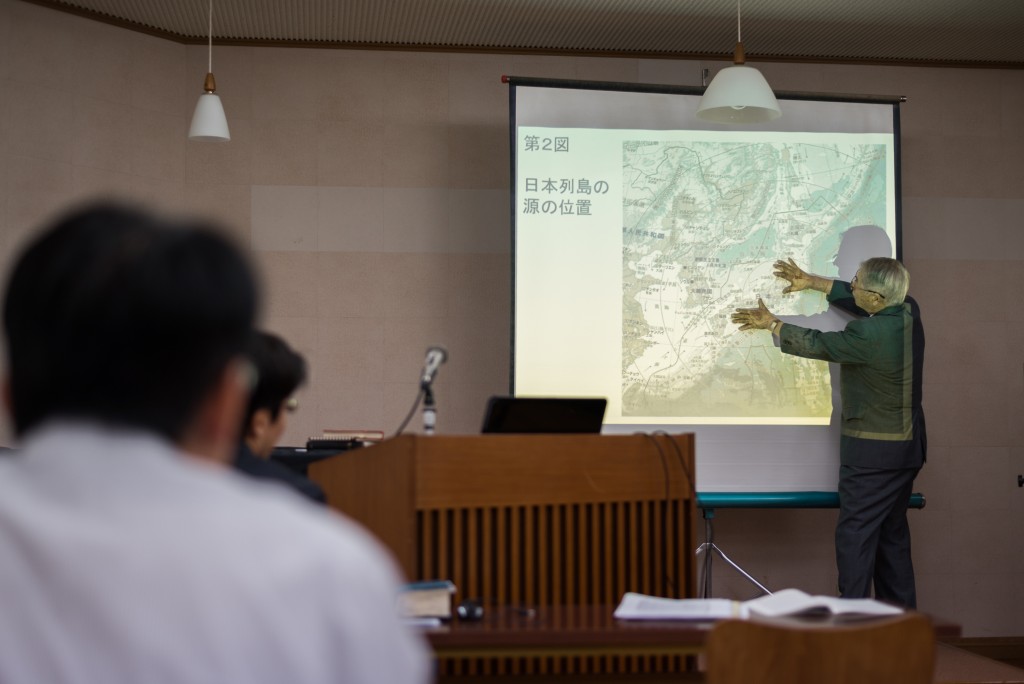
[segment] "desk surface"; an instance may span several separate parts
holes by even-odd
[[[615,606],[556,606],[533,609],[520,609],[509,607],[490,608],[480,622],[462,622],[454,620],[445,626],[425,630],[425,635],[438,657],[481,657],[608,654],[641,655],[692,655],[700,653],[714,623],[698,621],[638,621],[616,620],[612,615]],[[957,624],[933,618],[937,640],[960,637],[961,629]],[[812,623],[825,627],[839,623],[817,620]],[[809,623],[802,619],[798,624],[805,626]]]
[[[696,655],[701,653],[714,622],[674,621],[617,621],[612,615],[614,606],[560,606],[534,609],[504,607],[490,609],[480,622],[452,622],[439,628],[425,630],[425,634],[436,655],[441,658],[531,657],[578,655]],[[937,643],[935,681],[942,684],[973,682],[1024,682],[1024,671],[943,644]],[[660,675],[627,676],[622,681],[652,682],[656,681],[703,682],[703,676],[698,671]],[[932,618],[937,640],[954,639],[961,635],[961,626],[945,620]],[[586,675],[567,674],[548,676],[527,676],[516,680],[533,684],[542,682],[591,681]],[[458,681],[512,682],[507,674],[499,678],[477,677],[459,677]],[[836,623],[814,621],[823,628]],[[806,620],[789,619],[802,625],[808,624]],[[593,681],[606,681],[597,676]]]
[[[618,621],[612,616],[613,606],[556,606],[535,609],[504,607],[486,609],[484,618],[477,622],[453,621],[439,628],[427,629],[425,633],[435,653],[443,657],[466,657],[600,654],[613,651],[634,654],[694,654],[699,652],[713,623],[707,622],[649,621]]]
[[[980,682],[989,683],[1017,684],[1024,683],[1024,670],[939,642],[936,646],[936,657],[935,682],[942,684],[951,683],[959,684]]]

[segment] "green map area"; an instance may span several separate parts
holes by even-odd
[[[622,403],[624,416],[715,418],[731,422],[776,417],[818,423],[832,414],[828,364],[780,354],[768,332],[739,332],[728,316],[737,307],[755,307],[758,295],[777,315],[812,315],[827,308],[824,296],[782,296],[785,283],[772,275],[772,262],[790,257],[811,273],[835,275],[833,262],[843,231],[854,225],[886,226],[886,145],[826,142],[692,143],[654,139],[623,142],[623,202]]]

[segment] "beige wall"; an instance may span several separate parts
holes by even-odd
[[[501,74],[695,85],[702,63],[647,60],[257,48],[214,48],[214,68],[234,139],[227,145],[187,142],[186,130],[205,70],[206,48],[181,45],[11,0],[0,0],[0,272],[6,273],[12,254],[42,221],[73,202],[102,195],[132,198],[163,208],[213,214],[252,250],[266,283],[265,324],[287,338],[309,358],[313,375],[285,442],[299,444],[325,426],[395,430],[415,396],[417,372],[427,345],[444,344],[452,357],[437,379],[439,429],[445,433],[477,431],[486,396],[508,390],[509,272],[507,93]],[[1016,164],[1024,155],[1024,71],[781,64],[758,64],[777,89],[847,93],[903,94],[904,254],[929,335],[924,394],[932,451],[916,488],[929,498],[926,510],[911,512],[921,608],[963,622],[967,635],[1024,635],[1024,551],[1015,536],[1024,504],[1015,476],[1024,470],[1024,328],[1017,299],[1024,288],[1024,189]],[[715,537],[724,550],[770,587],[798,586],[812,592],[833,592],[832,511],[718,512]],[[716,593],[746,597],[751,590],[717,563]]]

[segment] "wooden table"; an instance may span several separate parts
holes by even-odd
[[[455,620],[443,627],[425,630],[427,638],[436,655],[441,658],[584,656],[589,655],[695,655],[701,652],[713,622],[671,621],[632,621],[616,620],[612,615],[614,606],[556,606],[533,609],[505,607],[487,610],[480,622],[462,622]]]
[[[1024,683],[1024,670],[967,651],[947,644],[936,643],[936,659],[935,682],[939,684],[971,684],[984,683],[1017,684]]]
[[[442,627],[425,630],[425,634],[438,658],[500,658],[565,657],[589,655],[657,656],[698,656],[714,623],[679,621],[622,621],[612,618],[613,606],[560,606],[536,609],[504,607],[487,611],[481,622],[452,622]],[[941,619],[933,619],[937,638],[935,682],[942,684],[959,683],[1024,682],[1023,670],[940,643],[945,639],[955,639],[961,635],[960,625]],[[689,672],[636,674],[632,675],[570,674],[514,674],[441,677],[441,681],[492,681],[506,684],[574,681],[621,682],[703,682],[703,674],[695,667]],[[825,628],[829,622],[819,622]]]
[[[611,653],[627,655],[695,655],[700,653],[714,622],[667,620],[660,621],[618,620],[613,617],[614,606],[555,606],[536,608],[502,607],[485,611],[484,618],[478,622],[452,621],[444,626],[425,630],[425,634],[436,655],[442,657],[518,657],[564,655],[605,655]],[[958,624],[942,620],[933,620],[938,640],[960,637],[961,630]],[[833,623],[826,620],[816,620],[812,623],[826,627]],[[802,619],[798,624],[805,626],[809,623]]]

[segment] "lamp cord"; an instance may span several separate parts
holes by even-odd
[[[212,8],[213,0],[210,0],[209,4],[208,21],[208,73],[212,73]]]
[[[737,22],[738,42],[742,43],[741,28],[741,10],[740,6],[741,0],[737,0]]]

